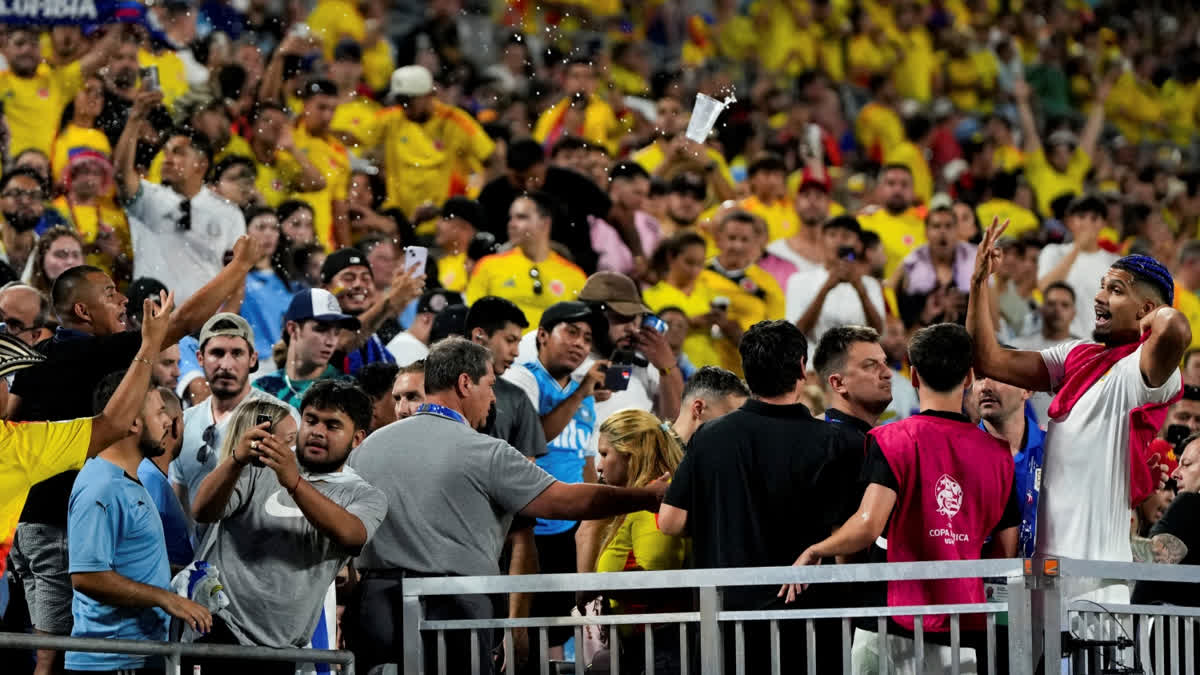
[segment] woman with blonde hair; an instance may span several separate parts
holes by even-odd
[[[619,487],[643,487],[666,474],[675,472],[683,456],[683,446],[668,424],[646,411],[627,408],[610,416],[599,427],[596,469],[602,483]],[[656,515],[648,511],[640,511],[613,518],[609,523],[595,568],[598,573],[640,570],[670,570],[683,568],[690,552],[690,540],[664,534],[658,530]],[[609,594],[607,610],[618,613],[685,611],[690,603],[690,596],[668,591],[638,591],[625,594]],[[644,634],[639,626],[636,630],[622,629],[622,672],[640,673],[644,667]],[[655,641],[656,673],[678,673],[678,633],[670,631],[674,639],[665,634]],[[660,627],[674,630],[675,624]]]
[[[237,448],[237,457],[244,461],[253,454],[250,445],[253,439],[247,433],[258,426],[256,422],[260,416],[269,416],[271,420],[270,432],[290,446],[295,446],[298,432],[298,425],[286,407],[270,400],[252,399],[243,402],[236,410],[226,430],[217,462],[225,461]]]

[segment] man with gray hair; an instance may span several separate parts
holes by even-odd
[[[360,669],[367,671],[379,663],[399,662],[402,653],[399,599],[404,578],[409,576],[496,575],[501,552],[513,515],[559,519],[595,519],[640,510],[656,510],[667,487],[662,479],[645,488],[621,488],[592,484],[566,484],[555,479],[507,443],[475,431],[486,423],[494,398],[493,356],[486,347],[453,336],[435,344],[425,360],[425,401],[414,415],[374,432],[356,451],[349,464],[386,493],[389,512],[373,539],[365,546],[357,561],[363,578],[349,615],[356,628],[349,631]],[[487,596],[430,597],[424,608],[427,619],[490,618],[494,612]],[[448,672],[468,672],[471,650],[467,635],[447,635]],[[481,663],[489,663],[492,642],[486,634],[479,642]],[[432,672],[437,649],[426,644],[427,670]]]
[[[672,425],[673,430],[685,446],[697,429],[706,422],[720,417],[742,406],[750,396],[749,388],[734,372],[715,366],[705,366],[692,375],[685,385],[679,414]]]

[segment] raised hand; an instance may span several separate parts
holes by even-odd
[[[1001,257],[1001,252],[995,245],[1009,225],[1008,219],[1000,222],[998,217],[994,217],[992,222],[985,232],[982,240],[977,250],[976,264],[973,279],[976,284],[980,284],[993,274],[998,267]]]
[[[144,301],[143,312],[143,318],[141,330],[143,344],[152,347],[156,350],[161,349],[170,321],[170,316],[174,306],[174,293],[160,292],[157,305],[153,298],[148,298]]]

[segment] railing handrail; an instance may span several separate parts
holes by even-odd
[[[1020,576],[1024,575],[1024,561],[1017,559],[992,559],[973,561],[930,561],[922,562],[853,564],[832,566],[728,568],[571,574],[474,576],[470,577],[409,577],[404,580],[403,592],[405,596],[546,592],[558,592],[579,590],[614,591],[714,586],[727,587],[778,585],[789,583],[815,584],[907,580],[924,580]]]
[[[58,651],[131,654],[139,655],[173,657],[184,656],[264,661],[290,661],[298,663],[327,663],[353,666],[354,656],[350,651],[289,648],[278,648],[202,643],[189,643],[118,639],[92,638],[0,632],[0,648],[37,649],[52,649]]]
[[[1151,581],[1200,583],[1200,569],[1192,565],[1143,563],[1105,561],[1063,558],[1051,558],[1050,562],[1057,562],[1057,571],[1054,576],[1103,580],[1108,581]]]

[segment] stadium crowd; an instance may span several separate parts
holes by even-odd
[[[1185,3],[781,0],[385,3],[381,0],[124,2],[101,24],[0,22],[0,241],[0,613],[5,630],[53,635],[354,650],[360,672],[402,660],[400,589],[406,577],[649,570],[1050,556],[1200,564],[1200,10]],[[728,591],[726,609],[982,602],[983,580]],[[426,603],[428,619],[690,610],[690,594],[451,596]],[[149,656],[42,650],[6,656],[5,672],[162,672]],[[872,625],[855,625],[854,673],[901,668],[914,657],[913,618],[896,616],[884,640]],[[1071,588],[1073,597],[1200,606],[1197,588],[1158,583]],[[487,672],[536,670],[536,634],[515,630],[514,654],[485,639],[476,646]],[[184,659],[183,672],[294,672],[296,664]],[[610,643],[550,630],[546,646],[557,659],[574,649],[600,664]],[[820,672],[841,672],[840,623],[817,622]],[[924,663],[949,662],[949,622],[926,617]],[[621,633],[623,672],[643,673],[647,628]],[[727,102],[713,129],[688,127],[699,92]],[[784,670],[807,659],[803,628],[784,624]],[[656,640],[654,673],[680,672],[678,640]],[[448,636],[450,672],[470,672],[467,636]],[[767,632],[747,625],[747,655],[767,659]],[[966,619],[962,645],[982,649],[983,624]]]

